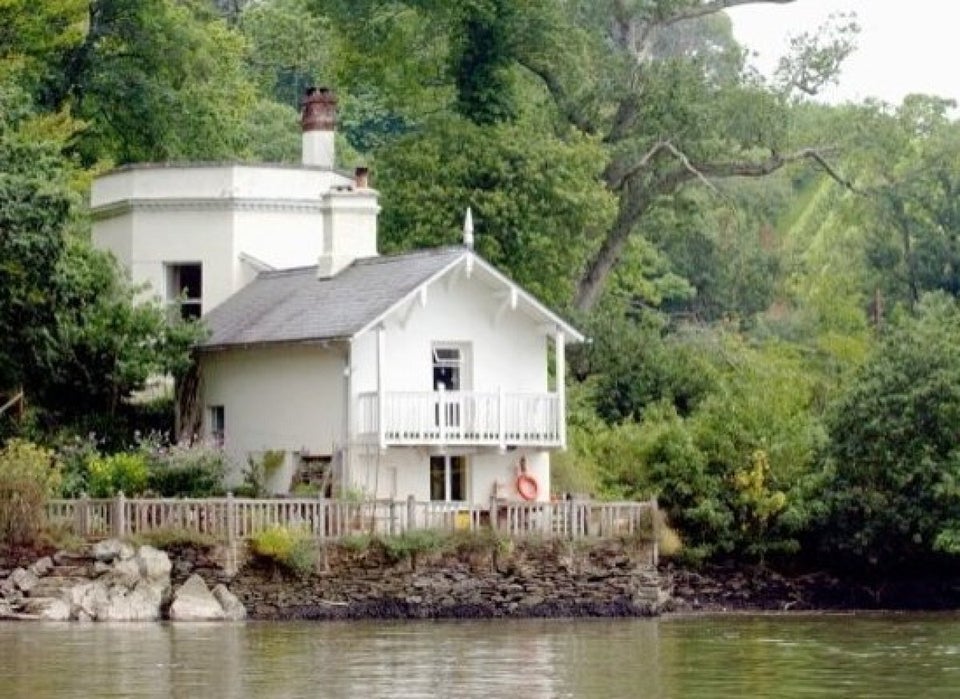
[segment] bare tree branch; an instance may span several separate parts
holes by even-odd
[[[535,63],[524,57],[517,58],[519,64],[541,79],[563,115],[571,124],[587,134],[597,134],[597,127],[579,107],[573,98],[569,96],[557,76],[549,67]]]
[[[693,164],[693,168],[704,177],[760,177],[768,175],[780,169],[785,165],[803,160],[811,160],[818,164],[831,178],[852,192],[859,192],[853,183],[841,175],[826,159],[825,154],[833,150],[829,148],[816,149],[812,148],[805,148],[789,154],[783,155],[775,152],[767,159],[760,161],[734,161]]]
[[[655,25],[666,26],[680,22],[713,14],[737,6],[753,4],[791,4],[797,0],[711,0],[650,23]]]
[[[773,152],[767,159],[754,161],[728,161],[695,163],[682,151],[665,139],[654,144],[627,173],[617,176],[620,206],[616,221],[597,252],[587,265],[578,283],[574,304],[579,310],[590,310],[598,300],[606,279],[619,260],[636,224],[656,202],[659,197],[672,194],[683,184],[695,179],[707,185],[713,192],[718,193],[717,187],[710,182],[708,178],[737,177],[764,177],[791,163],[806,160],[813,160],[832,178],[850,191],[859,192],[850,181],[845,178],[827,161],[825,153],[833,149],[820,149],[806,148],[784,155]],[[651,180],[639,176],[658,154],[666,152],[679,162],[678,166],[660,174]]]

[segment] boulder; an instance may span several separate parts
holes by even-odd
[[[42,577],[48,574],[53,569],[54,565],[52,558],[46,555],[45,557],[41,558],[32,564],[29,570],[34,573],[38,577]]]
[[[128,544],[117,539],[108,539],[96,543],[92,548],[91,553],[92,557],[97,560],[109,563],[117,559],[124,560],[132,559],[135,554],[133,547]]]
[[[129,588],[133,588],[141,579],[141,572],[139,564],[136,559],[116,559],[110,570],[101,577],[111,584],[120,585]]]
[[[151,546],[144,545],[140,547],[136,554],[136,559],[141,577],[149,581],[164,580],[169,581],[169,577],[172,569],[172,564],[169,557],[166,553]]]
[[[107,606],[110,601],[110,595],[107,585],[101,581],[92,581],[74,586],[65,594],[64,598],[70,605],[72,618],[79,619],[91,619],[96,618],[99,609]]]
[[[162,600],[161,590],[154,586],[143,584],[138,584],[132,591],[118,586],[110,588],[108,599],[103,603],[96,606],[92,617],[98,621],[154,621],[160,619],[160,608]]]
[[[224,610],[217,598],[211,593],[203,579],[197,575],[192,575],[181,587],[174,592],[174,598],[169,610],[169,619],[177,621],[196,621],[221,620],[225,618]]]
[[[8,580],[12,582],[15,587],[24,593],[29,593],[32,588],[36,586],[39,581],[39,577],[35,573],[23,568],[16,568],[11,574]]]
[[[28,618],[33,618],[46,621],[68,621],[71,616],[71,609],[70,604],[61,599],[46,597],[24,599],[20,613]]]
[[[3,599],[0,599],[0,620],[14,618],[14,614],[12,606],[9,602]]]
[[[19,600],[22,594],[13,581],[8,577],[0,581],[0,599],[15,600]]]
[[[223,584],[219,584],[212,590],[212,594],[222,607],[225,620],[232,621],[240,621],[246,619],[246,609],[236,596]]]

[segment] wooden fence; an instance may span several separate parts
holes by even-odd
[[[303,528],[320,540],[366,533],[396,535],[415,530],[472,531],[489,528],[508,538],[532,537],[574,539],[632,536],[647,538],[657,547],[657,501],[616,503],[575,500],[544,503],[518,502],[493,499],[485,506],[440,502],[421,502],[413,499],[352,502],[322,499],[249,499],[232,497],[197,499],[128,499],[121,494],[113,499],[49,500],[47,507],[48,521],[85,538],[123,537],[167,529],[185,529],[205,534],[228,543],[249,539],[271,526]]]

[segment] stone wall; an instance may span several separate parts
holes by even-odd
[[[230,589],[243,603],[252,619],[454,618],[543,617],[578,616],[641,616],[658,614],[666,600],[656,569],[650,565],[650,552],[629,543],[609,541],[600,543],[528,542],[455,553],[413,555],[396,562],[377,541],[360,551],[334,545],[325,549],[317,572],[301,579],[263,562],[249,560],[229,582]],[[222,581],[222,574],[202,565],[192,568],[178,562],[180,575],[196,572],[209,577],[210,584]]]

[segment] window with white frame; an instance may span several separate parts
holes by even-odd
[[[462,456],[443,455],[430,457],[430,497],[432,501],[462,502],[467,500],[467,473],[466,458]]]
[[[433,348],[433,390],[439,390],[441,386],[446,390],[456,391],[461,389],[462,383],[463,363],[463,353],[460,347],[439,345]]]
[[[223,405],[217,405],[209,407],[209,435],[214,444],[221,448],[224,445],[225,431],[225,413]]]
[[[178,309],[180,317],[185,320],[200,318],[202,311],[202,265],[197,263],[166,264],[167,285],[166,299],[172,306]]]

